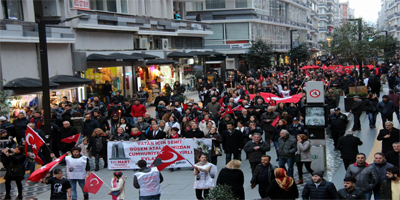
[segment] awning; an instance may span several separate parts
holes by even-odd
[[[144,59],[155,59],[160,58],[158,56],[142,53],[133,53],[130,55],[135,56],[139,56],[143,58]]]
[[[198,56],[223,56],[224,54],[219,52],[211,51],[192,51],[188,53],[194,54]]]
[[[87,57],[87,61],[102,61],[106,62],[119,61],[128,61],[143,60],[144,58],[140,56],[135,55],[131,55],[118,53],[114,53],[114,54],[107,55],[101,54],[91,54],[88,56]]]
[[[146,63],[146,65],[159,65],[166,64],[164,65],[171,64],[177,64],[178,62],[173,60],[163,59],[157,59],[153,60],[148,60]]]
[[[40,79],[28,78],[18,78],[7,82],[3,87],[5,88],[3,89],[16,90],[34,90],[41,89],[42,87],[42,82]],[[59,84],[52,82],[50,82],[50,88],[55,88],[60,85]]]
[[[50,81],[56,83],[60,85],[69,85],[67,86],[78,85],[87,84],[91,83],[91,80],[74,76],[66,75],[57,75],[50,78]]]
[[[192,58],[198,55],[196,55],[196,54],[189,52],[190,53],[182,52],[172,52],[168,54],[167,57],[170,58]]]
[[[219,64],[223,63],[223,61],[205,61],[205,64]]]

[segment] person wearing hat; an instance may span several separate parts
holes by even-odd
[[[334,147],[336,150],[337,142],[338,144],[338,139],[344,135],[346,130],[346,128],[348,121],[347,116],[340,112],[340,108],[338,107],[336,108],[334,108],[334,113],[328,116],[330,117],[328,117],[330,132],[331,130],[331,135],[334,142]]]
[[[366,199],[366,197],[363,192],[359,190],[354,187],[356,183],[356,179],[353,177],[347,177],[345,178],[344,179],[344,188],[338,190],[338,194],[337,195],[338,199]]]
[[[363,109],[363,103],[359,96],[354,96],[353,98],[354,102],[350,110],[354,117],[354,124],[352,130],[354,130],[352,131],[361,130],[360,116],[361,116]]]
[[[300,119],[298,117],[294,117],[293,119],[293,123],[287,126],[287,130],[291,135],[296,136],[299,134],[306,134],[307,130],[306,130],[304,125],[302,124],[300,124]]]
[[[331,182],[327,181],[323,179],[324,172],[322,171],[316,171],[312,173],[312,181],[308,182],[305,186],[302,193],[302,198],[303,200],[308,199],[312,200],[331,199],[337,199],[337,191],[335,185]]]
[[[383,95],[382,100],[377,104],[377,108],[378,112],[380,112],[382,120],[383,126],[385,126],[385,122],[388,121],[393,121],[393,113],[394,113],[396,108],[395,104],[391,101],[389,99],[387,95]]]

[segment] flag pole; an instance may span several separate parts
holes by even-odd
[[[191,164],[193,167],[194,165],[187,159],[186,158],[187,163],[188,161],[190,165]]]

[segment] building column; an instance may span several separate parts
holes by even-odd
[[[33,22],[35,22],[34,5],[33,0],[22,0],[22,8],[24,17],[24,21]]]
[[[3,10],[3,6],[1,3],[0,7],[1,5],[0,14],[0,19],[4,19],[3,14],[4,16]],[[2,89],[1,87],[0,89]],[[0,72],[1,72],[1,71],[0,70]]]
[[[139,0],[129,0],[127,1],[128,7],[128,14],[134,15],[138,15],[138,8],[140,5],[138,1]]]
[[[145,0],[137,0],[139,1],[138,4],[139,6],[138,15],[142,15],[142,16],[146,15],[146,9],[145,11],[146,7],[145,4]]]
[[[122,13],[121,2],[121,0],[117,0],[116,3],[117,14],[118,13]]]
[[[160,9],[160,18],[166,18],[167,14],[166,11],[167,13],[166,4],[166,0],[160,0],[160,6],[161,4]]]
[[[173,7],[173,0],[167,0],[167,7],[166,5],[167,9],[167,18],[169,19],[173,19],[174,12]]]

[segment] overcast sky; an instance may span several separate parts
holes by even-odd
[[[374,23],[376,23],[378,18],[378,13],[380,10],[381,9],[380,0],[349,0],[349,7],[353,9],[355,9],[355,17],[357,18],[361,17],[366,21]]]

